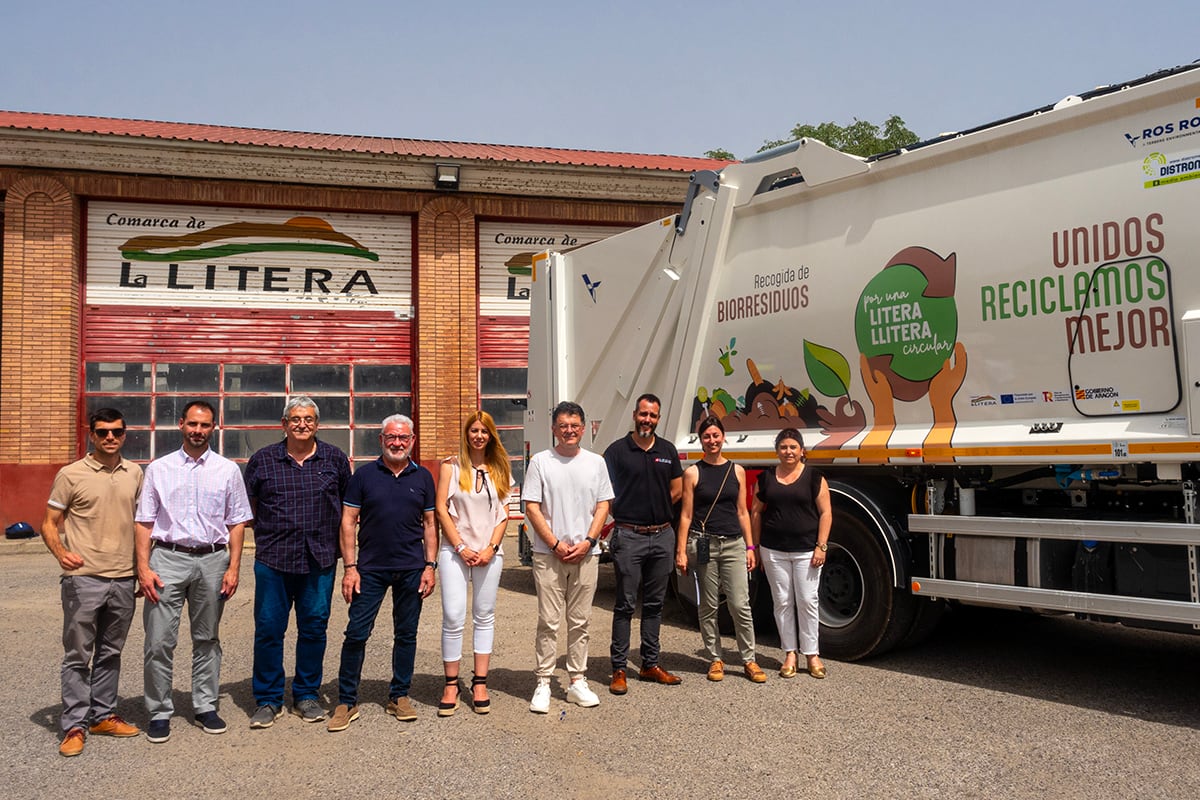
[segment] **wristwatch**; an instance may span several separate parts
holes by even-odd
[[[592,537],[585,537],[585,540],[588,542],[589,546],[595,546],[597,542],[597,539]]]
[[[436,561],[425,561],[425,567],[430,568],[436,571],[438,566]]]
[[[824,543],[820,543],[818,544],[817,545],[817,549],[822,550],[820,551],[824,552],[828,550],[828,544]]]

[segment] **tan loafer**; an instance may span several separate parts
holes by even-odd
[[[724,676],[724,666],[722,660],[716,660],[711,663],[707,673],[707,679],[714,682],[723,680]]]

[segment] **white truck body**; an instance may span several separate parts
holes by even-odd
[[[810,461],[831,481],[836,522],[822,588],[822,650],[845,659],[872,655],[927,631],[946,598],[1191,630],[1200,623],[1193,479],[1200,454],[1200,184],[1200,101],[1200,68],[1182,68],[1062,101],[1053,107],[871,159],[855,158],[806,139],[717,173],[697,174],[684,213],[564,254],[548,253],[535,261],[531,317],[527,449],[550,445],[549,409],[561,399],[576,400],[588,412],[591,449],[601,450],[629,429],[635,397],[649,390],[664,399],[659,434],[673,440],[686,464],[702,456],[694,431],[701,417],[715,413],[727,427],[726,455],[751,468],[775,464],[774,437],[785,426],[802,430]]]

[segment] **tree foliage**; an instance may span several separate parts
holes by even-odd
[[[798,124],[792,129],[787,139],[766,140],[757,152],[763,152],[802,138],[816,139],[840,151],[859,156],[865,157],[904,147],[919,141],[919,137],[908,128],[900,116],[892,114],[881,126],[866,120],[854,118],[852,123],[844,126],[831,122],[824,122],[816,125],[808,124]],[[733,159],[733,154],[726,149],[707,150],[705,155],[712,158]]]
[[[733,161],[737,160],[733,153],[727,150],[719,148],[705,151],[703,155],[707,158],[729,161]]]

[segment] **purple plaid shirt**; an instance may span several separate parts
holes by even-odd
[[[250,458],[245,471],[245,484],[248,495],[255,504],[254,536],[256,560],[275,570],[296,574],[308,573],[313,562],[323,569],[333,565],[338,555],[338,539],[342,508],[342,498],[351,474],[347,456],[337,447],[318,440],[315,454],[299,464],[287,454],[285,441],[263,447]]]

